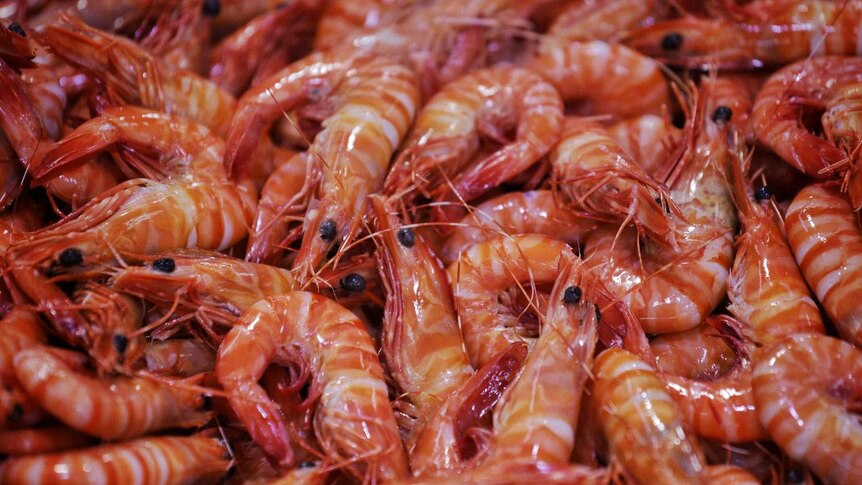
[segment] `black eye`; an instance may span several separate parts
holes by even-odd
[[[176,267],[175,261],[171,258],[159,258],[154,260],[152,264],[152,268],[157,271],[165,273],[171,273],[175,271]]]
[[[682,46],[684,39],[683,35],[677,32],[672,32],[667,34],[662,38],[661,42],[661,46],[663,50],[672,51],[678,50]]]
[[[221,5],[220,4],[220,0],[205,0],[203,4],[203,11],[202,9],[204,15],[210,17],[216,17],[220,12]]]
[[[301,469],[315,467],[316,465],[316,463],[312,461],[304,461],[299,464],[299,468]]]
[[[408,228],[400,228],[397,233],[397,238],[400,243],[405,247],[409,248],[415,246],[415,234],[412,229]]]
[[[356,273],[352,273],[347,275],[343,278],[341,282],[342,286],[346,291],[351,292],[361,292],[365,290],[367,285],[366,281],[364,277]]]
[[[59,262],[62,266],[66,267],[70,267],[77,266],[83,263],[83,254],[79,249],[75,248],[68,248],[59,254]]]
[[[127,348],[128,344],[128,339],[124,335],[118,334],[113,335],[113,344],[115,351],[119,354],[124,354]]]
[[[715,123],[724,122],[728,122],[732,119],[733,112],[731,108],[722,105],[722,106],[717,107],[713,114],[712,119]]]
[[[9,30],[17,34],[22,37],[26,37],[26,33],[22,26],[17,22],[12,22],[8,27]]]
[[[329,242],[334,240],[337,235],[337,225],[335,221],[330,219],[325,221],[320,225],[319,232],[320,238],[325,241]]]
[[[577,286],[571,286],[566,288],[564,292],[563,299],[564,303],[569,304],[575,304],[579,302],[582,296],[582,289]]]
[[[772,197],[770,189],[766,186],[761,186],[756,189],[754,193],[755,199],[759,201],[767,200]]]

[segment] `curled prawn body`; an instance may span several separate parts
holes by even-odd
[[[404,225],[391,212],[391,208],[385,199],[374,196],[371,203],[376,219],[379,266],[386,290],[386,302],[383,327],[382,346],[388,368],[398,386],[416,408],[416,416],[421,420],[429,419],[443,402],[473,374],[473,369],[465,352],[445,268],[419,235],[408,225]]]
[[[824,110],[831,115],[823,117],[825,129],[829,124],[828,120],[835,118],[833,104],[840,105],[846,101],[843,95],[848,87],[858,86],[862,81],[862,59],[853,57],[835,57],[831,56],[800,61],[783,68],[771,76],[756,98],[751,120],[759,140],[794,167],[811,176],[821,178],[826,177],[836,170],[836,165],[849,156],[838,141],[821,137],[809,130],[803,123],[803,117],[810,113],[815,114]],[[850,148],[854,149],[859,140],[856,136]]]
[[[18,352],[14,361],[15,371],[19,381],[27,391],[41,406],[68,426],[79,431],[107,440],[134,438],[158,430],[179,427],[197,427],[210,420],[210,414],[199,410],[204,404],[203,396],[197,392],[184,389],[146,378],[119,377],[110,379],[97,379],[84,375],[72,367],[69,362],[55,354],[47,347],[38,346]]]
[[[846,340],[858,346],[862,344],[862,313],[857,295],[862,289],[860,275],[862,268],[862,235],[848,201],[833,185],[812,185],[801,190],[788,208],[785,220],[788,241],[803,275],[839,332]]]
[[[685,434],[676,404],[665,391],[664,386],[652,367],[627,351],[620,349],[608,349],[597,357],[593,370],[595,377],[593,388],[593,399],[599,410],[599,419],[612,454],[638,483],[696,483],[702,480],[706,466],[706,462],[696,442]]]
[[[491,460],[495,462],[534,461],[549,465],[567,465],[575,445],[575,437],[582,396],[597,343],[598,318],[592,296],[594,289],[582,275],[582,261],[569,259],[560,270],[560,275],[549,297],[547,314],[541,333],[516,380],[505,392],[494,413],[494,437]],[[582,297],[576,303],[571,296],[578,288]]]
[[[550,189],[524,192],[511,192],[488,200],[477,206],[455,226],[443,245],[440,254],[445,263],[450,264],[458,258],[459,254],[479,242],[506,234],[510,235],[523,234],[542,234],[555,237],[575,248],[581,247],[587,235],[598,226],[597,222],[587,217],[583,217],[563,204],[558,202]]]
[[[149,254],[187,247],[224,249],[244,239],[254,211],[255,203],[253,189],[230,181],[222,164],[223,143],[204,127],[182,118],[133,107],[107,109],[104,114],[81,125],[48,152],[44,161],[33,172],[35,180],[49,178],[119,143],[161,153],[167,174],[160,180],[135,179],[125,182],[91,201],[65,220],[30,235],[7,252],[12,274],[23,291],[36,301],[40,301],[60,332],[73,341],[80,341],[85,324],[78,313],[69,309],[68,297],[46,279],[45,271],[113,260],[118,253]],[[68,255],[61,262],[60,254]]]
[[[540,306],[543,298],[536,289],[536,284],[556,281],[560,264],[575,257],[570,246],[556,238],[540,235],[518,235],[510,237],[498,237],[476,245],[463,252],[458,259],[449,266],[448,270],[466,348],[474,367],[481,367],[493,356],[512,343],[524,341],[531,333],[520,321],[526,312],[541,314]],[[511,288],[521,292],[529,299],[526,308],[519,310],[516,305],[507,305],[502,295]]]
[[[324,128],[315,138],[308,152],[310,158],[320,165],[321,180],[310,203],[303,227],[305,235],[294,265],[302,282],[312,278],[319,264],[333,247],[347,245],[358,230],[362,211],[367,196],[380,189],[392,154],[407,131],[419,103],[419,93],[416,76],[409,70],[392,60],[322,53],[312,55],[291,65],[247,92],[241,99],[228,136],[225,163],[234,174],[241,174],[246,170],[251,152],[246,151],[257,144],[266,127],[285,110],[291,110],[309,102],[330,97],[336,101],[332,114],[323,121]]]
[[[638,163],[641,169],[648,175],[657,180],[663,179],[662,175],[667,168],[665,163],[672,151],[678,144],[681,138],[681,131],[672,125],[670,121],[664,117],[652,114],[647,114],[617,122],[607,128],[608,135],[616,141],[622,151]]]
[[[140,46],[129,40],[96,29],[71,16],[63,16],[58,23],[48,26],[41,38],[60,58],[108,84],[125,102],[172,114],[182,115],[208,127],[220,135],[225,135],[236,105],[236,99],[212,82],[190,71],[173,68],[147,52]]]
[[[621,148],[609,135],[605,129],[596,123],[576,118],[568,118],[560,141],[551,154],[554,181],[564,199],[577,209],[610,222],[632,223],[648,237],[672,247],[677,246],[675,221],[665,208],[669,195],[664,188],[654,181]]]
[[[13,363],[15,355],[22,350],[39,345],[47,341],[48,336],[42,322],[35,313],[16,306],[0,320],[0,385],[0,429],[4,429],[31,425],[40,420],[44,417],[44,413],[38,403],[24,391],[17,379]]]
[[[740,11],[725,17],[708,19],[691,16],[663,21],[633,32],[624,40],[627,45],[669,64],[682,66],[732,69],[782,65],[811,56],[836,55],[857,55],[861,53],[858,41],[862,16],[862,2],[855,0],[834,2],[826,0],[798,0],[786,1],[758,0],[744,7],[735,7]]]
[[[862,427],[856,414],[862,394],[860,379],[862,375],[862,354],[858,348],[839,339],[812,333],[795,335],[758,351],[753,379],[754,395],[760,420],[773,440],[794,459],[806,464],[824,481],[831,484],[849,484],[857,482],[862,461]]]
[[[325,297],[308,292],[292,292],[260,301],[243,314],[220,346],[216,363],[216,374],[219,382],[228,393],[231,405],[254,439],[273,461],[286,468],[295,466],[293,447],[285,426],[285,418],[257,382],[271,362],[297,362],[311,373],[311,394],[319,396],[314,419],[316,435],[328,459],[337,464],[347,461],[346,469],[352,474],[381,481],[406,477],[407,463],[374,344],[361,321],[351,312]]]
[[[600,41],[568,42],[553,41],[544,44],[535,58],[530,61],[529,67],[542,75],[557,88],[564,101],[576,107],[578,114],[587,115],[609,114],[619,118],[628,118],[645,114],[661,114],[662,107],[670,102],[668,87],[657,61],[619,44],[611,44]]]
[[[470,201],[527,169],[550,150],[559,137],[563,119],[562,102],[556,89],[534,72],[524,68],[504,66],[483,69],[463,76],[442,88],[422,109],[386,180],[384,190],[388,195],[415,192],[453,202],[459,200]],[[482,135],[502,146],[484,158],[478,154]],[[506,136],[508,130],[514,131],[514,140]]]
[[[652,24],[656,18],[664,15],[662,2],[654,0],[608,0],[604,1],[596,0],[579,0],[570,3],[556,18],[549,28],[547,34],[550,37],[572,41],[600,40],[605,41],[616,41],[625,33],[640,26]]]
[[[22,484],[54,484],[66,481],[73,483],[121,483],[133,485],[181,484],[202,481],[214,481],[226,474],[229,466],[224,445],[215,439],[200,436],[182,437],[167,437],[143,438],[123,443],[109,444],[79,450],[7,459],[0,466],[0,481],[11,485]]]

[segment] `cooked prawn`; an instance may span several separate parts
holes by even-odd
[[[393,214],[390,204],[383,197],[371,196],[371,206],[374,214],[378,264],[386,292],[386,301],[383,323],[382,348],[388,370],[398,387],[415,407],[415,415],[419,421],[406,441],[411,442],[424,424],[436,411],[473,373],[458,324],[450,285],[443,265],[422,239],[410,226],[404,224]]]
[[[823,57],[799,61],[783,68],[771,76],[758,95],[752,112],[752,121],[759,140],[794,167],[810,176],[822,178],[831,174],[837,165],[847,157],[848,153],[834,143],[811,132],[803,122],[804,117],[829,109],[833,103],[842,103],[841,95],[848,86],[862,85],[862,59],[850,57]],[[862,2],[854,2],[859,4],[862,14]]]
[[[624,41],[627,45],[669,64],[691,67],[734,69],[782,65],[812,56],[833,55],[862,55],[858,41],[862,16],[862,3],[857,0],[830,1],[826,0],[757,0],[737,9],[741,11],[735,16],[711,19],[687,16],[677,19],[661,21],[652,26],[634,32]]]
[[[673,126],[669,119],[658,115],[647,114],[617,122],[607,128],[607,133],[619,146],[625,154],[638,163],[641,169],[649,176],[657,180],[664,180],[663,174],[667,171],[667,162],[673,150],[681,140],[682,134],[679,129]]]
[[[11,456],[32,455],[52,453],[82,448],[93,443],[94,439],[84,434],[62,425],[53,425],[44,427],[16,430],[0,431],[0,454]]]
[[[99,480],[105,483],[113,482],[134,485],[181,484],[200,481],[207,482],[216,481],[227,472],[229,466],[224,445],[215,439],[200,436],[180,437],[165,436],[145,438],[122,443],[104,445],[80,450],[6,459],[0,466],[0,481],[13,485],[55,484],[62,481],[85,483]]]
[[[644,172],[636,161],[632,160],[610,136],[606,130],[595,122],[576,118],[568,118],[561,139],[550,155],[554,183],[565,200],[574,208],[609,222],[633,223],[639,232],[654,240],[675,248],[677,244],[677,220],[666,207],[671,201],[668,192]]]
[[[575,445],[575,436],[582,395],[591,368],[597,340],[598,318],[593,297],[594,283],[582,275],[584,271],[582,261],[572,259],[565,261],[549,298],[548,308],[541,334],[515,382],[506,391],[494,412],[494,434],[491,461],[496,462],[535,461],[545,465],[567,465]]]
[[[749,159],[737,153],[732,165],[734,199],[742,227],[742,234],[737,238],[735,259],[728,281],[729,311],[742,322],[753,330],[753,337],[758,343],[768,344],[796,333],[811,332],[824,333],[824,327],[820,312],[800,271],[786,236],[781,216],[761,189],[756,200],[747,179]]]
[[[308,292],[293,292],[260,301],[245,312],[225,338],[217,353],[216,372],[219,382],[228,393],[231,405],[252,436],[273,461],[286,468],[294,467],[294,451],[284,423],[285,418],[257,382],[271,361],[296,362],[308,369],[312,379],[310,395],[320,396],[314,419],[316,436],[332,465],[343,466],[358,478],[367,477],[372,481],[402,478],[407,475],[407,462],[387,393],[383,373],[374,344],[363,323],[351,312],[325,297]]]
[[[386,179],[384,192],[391,195],[412,194],[413,190],[420,194],[451,202],[461,200],[469,202],[530,167],[550,150],[559,137],[563,119],[562,102],[557,91],[537,74],[524,68],[503,66],[484,69],[463,76],[447,85],[430,100],[420,112],[411,132]],[[479,155],[481,134],[503,146],[487,156]],[[514,140],[506,136],[509,130],[514,131]]]
[[[703,455],[696,442],[686,435],[676,406],[651,366],[625,350],[619,349],[608,349],[597,357],[593,370],[595,377],[593,389],[593,398],[599,410],[599,419],[613,455],[636,481],[642,483],[695,483],[704,477],[706,465]]]
[[[862,279],[858,276],[862,270],[862,235],[848,201],[835,187],[828,185],[810,185],[799,192],[788,208],[785,221],[788,240],[803,275],[839,332],[845,339],[856,345],[862,345],[862,313],[856,296],[862,289]]]
[[[576,107],[578,114],[585,115],[608,114],[622,119],[647,114],[661,114],[663,107],[669,104],[669,90],[658,62],[626,47],[618,44],[610,44],[600,41],[581,42],[547,42],[529,64],[530,68],[540,73],[556,87],[565,102]]]
[[[366,196],[380,188],[392,154],[411,123],[419,101],[417,81],[413,72],[390,60],[330,54],[314,54],[291,65],[247,92],[241,99],[228,136],[225,164],[236,175],[244,174],[252,154],[248,150],[257,144],[266,127],[282,113],[314,100],[334,99],[339,100],[309,149],[309,158],[321,164],[322,176],[305,217],[303,242],[294,264],[300,279],[305,283],[313,276],[320,262],[334,245],[345,246],[357,233]]]
[[[655,367],[658,372],[698,380],[711,380],[727,373],[733,367],[736,360],[734,349],[727,344],[712,322],[717,317],[709,316],[707,321],[689,330],[659,335],[650,341],[650,346],[655,357]]]
[[[150,378],[126,377],[99,379],[87,376],[54,353],[50,347],[36,346],[18,352],[14,360],[16,375],[20,383],[35,400],[46,410],[69,427],[106,440],[134,438],[154,431],[179,427],[197,427],[207,422],[212,415],[199,409],[204,405],[203,395],[193,390],[167,384]]]
[[[556,39],[564,39],[570,41],[587,41],[591,40],[616,41],[635,28],[651,24],[664,15],[666,7],[660,0],[607,0],[603,1],[593,0],[579,0],[573,2],[569,2],[548,29],[547,35]]]
[[[457,223],[441,248],[440,255],[445,264],[449,264],[456,260],[461,253],[479,242],[502,235],[533,234],[542,234],[555,237],[564,241],[574,248],[581,248],[587,235],[597,227],[597,222],[587,217],[583,217],[557,201],[552,192],[547,189],[527,192],[510,192],[489,200],[475,207],[461,222]]]
[[[857,414],[862,396],[862,352],[852,345],[838,339],[813,333],[795,335],[761,350],[755,356],[754,380],[754,395],[760,420],[772,439],[792,458],[802,462],[827,483],[848,485],[858,481],[858,471],[862,465],[862,427]]]

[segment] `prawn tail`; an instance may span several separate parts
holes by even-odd
[[[114,130],[101,130],[79,129],[51,147],[31,169],[34,184],[42,185],[62,174],[83,165],[115,143],[117,134]],[[104,128],[104,125],[99,125],[99,128]]]

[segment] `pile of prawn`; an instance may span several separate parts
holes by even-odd
[[[276,483],[856,484],[862,480],[862,73],[862,0],[604,0],[152,0],[90,1],[0,0],[0,484],[123,483],[135,484]]]

